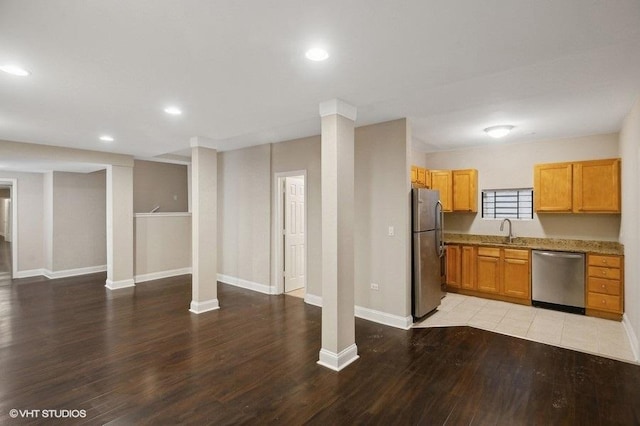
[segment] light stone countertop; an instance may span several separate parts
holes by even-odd
[[[591,253],[610,255],[624,255],[624,249],[623,245],[617,242],[609,241],[583,240],[543,238],[515,237],[512,243],[508,243],[508,238],[504,236],[488,235],[461,234],[445,233],[444,238],[445,244],[460,244],[484,246],[491,246],[515,248],[563,251]]]

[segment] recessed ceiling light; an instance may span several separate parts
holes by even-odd
[[[306,58],[313,61],[323,61],[329,58],[329,55],[327,51],[321,48],[310,48],[305,54]]]
[[[22,76],[20,77],[29,76],[30,72],[16,65],[7,64],[5,65],[0,66],[0,70],[6,73],[16,76]]]
[[[114,140],[115,139],[111,136],[109,135],[103,135],[99,137],[100,140],[104,142],[113,142]]]
[[[180,115],[182,114],[182,110],[179,109],[179,108],[171,106],[164,108],[164,112],[171,115]]]
[[[497,125],[499,126],[494,126],[486,128],[484,130],[488,135],[494,138],[501,138],[507,135],[514,127],[515,126],[509,125]]]

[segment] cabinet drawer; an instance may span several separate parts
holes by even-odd
[[[618,256],[593,255],[588,255],[588,266],[599,266],[606,267],[621,268],[621,258]]]
[[[605,279],[597,277],[589,277],[588,281],[587,286],[589,292],[600,293],[619,296],[620,295],[621,283],[619,280],[615,280]]]
[[[620,269],[602,267],[592,266],[588,266],[588,273],[589,277],[597,277],[618,280],[621,278]]]
[[[478,256],[495,257],[499,258],[500,256],[500,249],[498,248],[483,247],[479,247],[478,250]]]
[[[529,258],[529,251],[527,250],[515,249],[504,249],[504,257],[508,259],[515,259],[528,260]]]
[[[621,297],[617,296],[602,294],[598,293],[588,292],[587,301],[587,307],[589,308],[614,312],[621,312]]]

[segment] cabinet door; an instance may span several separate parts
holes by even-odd
[[[448,245],[446,248],[446,285],[453,287],[460,287],[460,247],[455,245]]]
[[[413,184],[417,183],[417,173],[418,167],[416,166],[411,166],[411,175],[410,173],[411,179],[411,183]]]
[[[588,161],[575,163],[573,167],[573,207],[575,212],[580,213],[620,213],[620,159]]]
[[[499,293],[500,289],[500,257],[484,256],[478,253],[476,265],[477,269],[477,290],[492,293]]]
[[[461,246],[461,263],[460,284],[462,288],[469,289],[476,289],[475,280],[475,262],[476,264],[475,248],[472,246]]]
[[[473,212],[477,212],[477,170],[473,169],[469,169],[467,170],[455,170],[452,172],[453,188],[453,211]]]
[[[504,295],[524,299],[530,299],[530,275],[529,260],[505,258],[503,264],[503,279]]]
[[[449,170],[431,170],[431,185],[432,189],[440,191],[440,200],[443,205],[443,211],[450,212],[452,211],[453,200],[452,197],[452,172]]]
[[[418,186],[422,188],[426,188],[426,169],[419,167],[417,169],[417,182]]]
[[[572,212],[572,180],[573,176],[571,163],[556,163],[554,164],[539,164],[534,166],[534,207],[536,212]]]

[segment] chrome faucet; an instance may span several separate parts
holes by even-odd
[[[512,243],[514,237],[512,233],[512,223],[510,219],[508,218],[504,218],[500,226],[500,231],[503,231],[505,222],[508,222],[509,226],[509,233],[508,235],[509,243]]]

